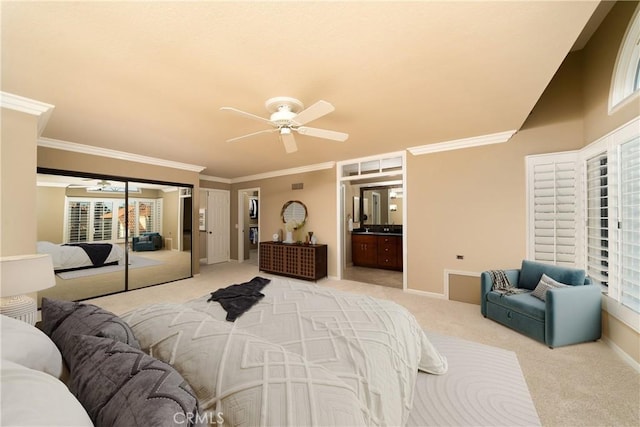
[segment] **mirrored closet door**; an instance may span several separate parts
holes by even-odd
[[[92,176],[40,169],[37,178],[38,239],[37,252],[51,254],[56,272],[56,286],[39,293],[39,300],[44,297],[68,300],[80,300],[191,277],[191,244],[190,235],[192,222],[191,199],[191,187],[187,185],[133,181],[122,178]]]

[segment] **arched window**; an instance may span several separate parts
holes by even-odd
[[[611,114],[619,107],[636,98],[640,92],[640,6],[638,6],[630,23],[625,34],[623,41],[619,50],[614,69],[610,94],[609,99],[609,114]]]

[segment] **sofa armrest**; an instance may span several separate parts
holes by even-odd
[[[485,318],[487,314],[486,301],[486,296],[492,289],[493,284],[489,273],[490,272],[486,271],[481,273],[481,313]],[[520,271],[520,269],[511,269],[507,270],[504,270],[506,275],[510,282],[513,286],[517,287]]]
[[[601,303],[602,299],[600,286],[595,285],[585,285],[550,289],[546,292],[545,313],[545,342],[551,348],[580,342],[595,341],[601,337]]]

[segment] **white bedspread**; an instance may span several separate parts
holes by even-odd
[[[93,263],[87,254],[82,248],[74,246],[68,246],[56,244],[46,241],[39,241],[37,244],[37,253],[50,254],[53,260],[54,270],[63,270],[74,269],[93,266]],[[124,258],[124,254],[123,250],[120,246],[113,244],[110,252],[104,263],[109,264],[115,262],[121,262]]]
[[[225,321],[226,313],[218,302],[207,302],[208,295],[185,304],[157,304],[141,308],[122,317],[131,325],[143,349],[176,367],[196,391],[202,409],[219,413],[231,425],[405,425],[411,406],[418,369],[435,374],[446,373],[447,362],[431,344],[415,319],[406,309],[392,302],[339,291],[312,284],[277,278],[261,290],[266,296],[233,323]]]

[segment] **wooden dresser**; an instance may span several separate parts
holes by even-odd
[[[327,276],[327,245],[288,244],[276,242],[260,242],[259,251],[259,267],[261,271],[296,278],[307,280],[317,280]]]

